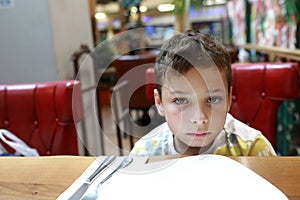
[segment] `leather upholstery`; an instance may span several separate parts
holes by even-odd
[[[279,105],[285,100],[297,98],[299,93],[298,84],[298,68],[297,64],[285,63],[278,64],[274,63],[251,63],[247,64],[232,64],[233,76],[233,89],[232,104],[230,112],[233,116],[245,123],[261,131],[268,139],[276,149],[276,125],[277,113]]]
[[[83,111],[82,100],[79,81],[67,81],[62,81],[32,83],[5,85],[0,85],[0,127],[8,130],[16,135],[30,146],[37,149],[40,155],[78,155],[77,133],[75,124],[83,119]]]
[[[233,89],[232,104],[230,112],[232,115],[241,121],[261,131],[266,136],[276,150],[276,125],[277,113],[279,105],[285,100],[297,98],[299,94],[298,73],[298,63],[244,63],[242,64],[232,64],[232,81]],[[153,84],[147,84],[148,83],[154,83],[154,72],[153,68],[149,68],[146,73],[146,97],[153,99],[153,91],[154,87]]]

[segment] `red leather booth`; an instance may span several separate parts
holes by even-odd
[[[18,84],[4,85],[0,85],[0,128],[6,129],[12,132],[30,146],[37,149],[40,155],[78,155],[77,133],[75,124],[83,119],[83,110],[81,93],[79,81],[64,80],[62,81]]]
[[[276,123],[278,107],[285,100],[297,98],[299,94],[298,71],[298,63],[244,63],[242,64],[232,64],[232,81],[233,89],[232,104],[230,112],[232,115],[241,121],[261,131],[269,140],[276,150]],[[146,97],[152,99],[153,99],[154,79],[154,68],[149,68],[146,72]]]

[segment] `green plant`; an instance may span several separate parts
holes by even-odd
[[[186,4],[186,0],[172,0],[171,3],[175,5],[174,14],[178,14],[182,16],[183,16],[184,12],[185,4]],[[199,8],[203,7],[203,1],[206,1],[204,0],[190,0],[190,5],[196,7],[194,8]]]
[[[300,18],[300,1],[298,0],[282,0],[281,3],[283,10],[283,14],[288,23],[292,23],[292,16],[293,14],[298,22]]]

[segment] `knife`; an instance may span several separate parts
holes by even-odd
[[[81,185],[73,194],[69,199],[70,200],[78,200],[82,197],[94,180],[97,175],[101,172],[110,164],[116,159],[116,156],[114,155],[110,156],[108,156],[94,172],[84,181]]]
[[[83,196],[82,200],[93,200],[98,199],[99,195],[98,194],[98,188],[106,181],[112,177],[114,173],[115,173],[119,170],[128,166],[133,160],[133,158],[132,157],[128,157],[124,159],[118,167],[102,180],[97,186],[97,187],[94,188],[94,190],[90,191]]]

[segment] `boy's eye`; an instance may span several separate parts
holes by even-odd
[[[221,102],[223,100],[219,97],[209,97],[208,102],[209,103],[213,103],[213,104]]]
[[[179,104],[183,104],[187,103],[187,99],[185,98],[175,98],[174,101],[175,103],[181,105]]]

